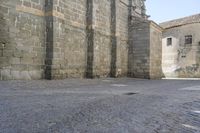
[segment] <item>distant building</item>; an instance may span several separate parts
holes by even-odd
[[[165,77],[186,78],[200,78],[200,14],[199,14],[187,17],[166,22],[160,24],[160,26],[164,28],[163,34],[162,45],[163,54],[162,55],[162,66],[163,72]]]

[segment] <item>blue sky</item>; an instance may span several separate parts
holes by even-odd
[[[146,0],[147,14],[151,16],[150,19],[153,20],[158,23],[166,21],[183,17],[195,14],[200,13],[200,0]]]

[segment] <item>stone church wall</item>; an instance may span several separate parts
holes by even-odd
[[[140,53],[141,49],[137,49],[144,46],[143,50],[149,50],[150,48],[146,41],[140,45],[135,44],[131,44],[132,37],[141,40],[148,39],[149,44],[150,29],[148,31],[149,25],[144,24],[138,27],[147,28],[148,33],[144,34],[139,31],[130,36],[130,24],[132,16],[137,16],[137,18],[141,18],[145,16],[145,6],[143,0],[1,0],[0,3],[0,80],[17,79],[62,79],[70,77],[80,78],[83,77],[91,78],[100,77],[115,77],[126,76],[132,72],[132,69],[137,69],[137,71],[144,71],[144,70],[132,63],[133,59],[133,55],[138,56],[141,54],[135,54],[132,49],[135,47],[136,53]],[[149,58],[142,59],[138,58],[144,66],[149,65]],[[148,68],[146,68],[144,74],[149,72]]]
[[[4,0],[0,2],[0,22],[1,29],[0,48],[0,76],[2,80],[11,79],[41,79],[45,78],[50,79],[61,79],[69,77],[107,77],[113,75],[114,77],[119,76],[126,76],[128,67],[128,10],[129,0],[81,0],[77,1],[71,0]]]
[[[45,29],[44,8],[45,2],[42,0],[1,0],[0,3],[0,80],[15,79],[40,79],[44,77],[45,59],[46,48],[45,45],[45,33],[46,33]]]
[[[117,27],[116,30],[117,48],[117,52],[116,59],[117,57],[116,66],[116,76],[127,76],[128,68],[128,60],[129,38],[129,24],[127,20],[129,20],[129,11],[126,5],[125,5],[121,2],[117,4],[117,10],[116,21],[117,19],[116,26]],[[124,0],[122,1],[128,5],[130,4],[128,0]]]
[[[72,0],[49,0],[49,9],[46,5],[46,22],[47,20],[46,26],[48,31],[46,40],[47,44],[47,54],[46,59],[47,61],[45,74],[47,79],[61,79],[71,77],[84,77],[85,73],[86,62],[87,46],[87,42],[86,35],[87,37],[86,28],[86,13],[87,9],[86,0],[78,0],[80,1]]]

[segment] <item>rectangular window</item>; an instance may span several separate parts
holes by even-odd
[[[173,45],[172,44],[172,38],[167,38],[167,46]]]
[[[186,35],[185,38],[185,44],[192,44],[192,35]]]

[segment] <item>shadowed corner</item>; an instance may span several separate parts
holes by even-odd
[[[51,80],[52,78],[52,68],[53,52],[53,46],[54,40],[53,33],[54,35],[53,31],[54,25],[53,16],[45,16],[46,26],[46,41],[45,39],[46,43],[46,56],[45,65],[46,63],[45,72],[45,79]],[[53,9],[53,3],[52,5],[53,1],[51,0],[45,0],[45,13],[50,11],[50,13]]]

